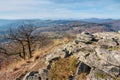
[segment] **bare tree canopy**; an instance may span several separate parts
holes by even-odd
[[[51,40],[50,39],[49,40],[47,36],[39,34],[41,33],[36,31],[37,28],[33,26],[29,25],[22,25],[15,29],[16,28],[9,28],[9,30],[8,30],[6,35],[4,37],[9,40],[8,41],[7,43],[4,44],[6,45],[0,44],[0,53],[3,53],[7,55],[14,55],[18,54],[17,55],[19,54],[20,57],[24,59],[29,58],[31,58],[34,50],[37,48],[41,48],[39,47],[44,46],[50,43]]]

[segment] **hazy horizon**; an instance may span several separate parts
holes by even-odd
[[[90,18],[84,18],[74,19],[70,18],[66,19],[44,19],[40,18],[42,19],[38,18],[9,18],[11,19],[7,18],[0,18],[0,20],[76,20],[89,19],[111,19],[116,20],[120,19],[120,18],[116,19],[117,18],[95,18],[97,17],[93,18],[92,17]]]
[[[119,9],[120,5],[120,1],[118,0],[9,0],[2,0],[4,1],[0,1],[0,19],[44,19],[42,20],[51,19],[55,20],[58,19],[74,19],[72,20],[79,19],[96,18],[105,19],[109,19],[107,18],[114,19],[120,19],[120,13]]]

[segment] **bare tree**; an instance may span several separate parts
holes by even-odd
[[[20,57],[25,59],[27,58],[31,58],[32,56],[33,51],[36,49],[38,49],[49,44],[51,42],[51,38],[50,40],[47,36],[40,34],[40,31],[37,32],[36,29],[36,27],[29,25],[23,25],[19,27],[15,29],[16,28],[9,28],[9,29],[8,31],[6,36],[5,34],[5,38],[9,40],[7,41],[9,42],[5,43],[5,46],[1,45],[0,46],[0,52],[5,54],[8,55],[14,55],[18,54],[17,55],[19,54]]]
[[[14,42],[18,43],[18,47],[19,45],[21,49],[22,47],[22,51],[19,53],[20,57],[25,58],[25,53],[26,55],[24,43],[22,39],[23,38],[20,38],[21,35],[20,34],[18,30],[19,29],[14,29],[10,28],[8,31],[8,34],[4,37],[8,39],[9,39],[10,42],[7,43]],[[8,47],[7,46],[7,48],[8,48]]]
[[[30,25],[28,26],[22,26],[18,28],[19,36],[20,34],[19,38],[20,38],[22,42],[26,43],[27,47],[28,45],[28,51],[30,59],[32,56],[32,49],[31,45],[34,44],[32,42],[34,41],[34,37],[33,39],[34,34],[32,34],[34,30],[35,32],[36,28],[37,27],[34,27]]]
[[[20,45],[21,52],[19,53],[20,57],[25,58],[27,56],[27,52],[29,55],[29,58],[33,57],[32,56],[32,47],[30,46],[34,43],[32,43],[34,39],[33,38],[33,34],[32,33],[36,28],[30,25],[23,25],[19,27],[16,29],[12,29],[11,27],[8,31],[8,34],[6,36],[7,39],[10,39],[8,40],[14,42],[18,43],[19,47]],[[28,49],[28,53],[27,50]]]

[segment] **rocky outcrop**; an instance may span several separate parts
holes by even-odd
[[[91,34],[87,32],[82,32],[82,33],[77,35],[77,37],[76,41],[86,43],[91,43],[92,40],[94,40],[94,36]]]
[[[40,80],[41,78],[39,74],[38,75],[38,71],[30,71],[32,72],[27,73],[24,78],[23,80]]]
[[[37,71],[32,71],[26,74],[23,80],[48,80],[47,74],[47,70],[43,69],[44,70],[39,70],[39,72]]]
[[[82,73],[87,73],[87,77],[86,75],[87,80],[118,80],[120,77],[120,34],[118,33],[113,32],[101,33],[90,34],[86,32],[82,32],[84,33],[79,34],[75,40],[74,41],[67,44],[66,45],[64,48],[57,50],[56,51],[52,53],[47,56],[46,55],[45,62],[50,67],[46,69],[46,73],[45,71],[38,73],[37,74],[38,77],[38,74],[41,79],[28,79],[28,77],[32,76],[36,76],[36,73],[33,74],[35,75],[30,75],[31,73],[26,74],[24,80],[47,80],[47,79],[49,80],[47,72],[47,70],[49,71],[52,62],[53,62],[60,58],[64,58],[72,56],[74,56],[76,57],[78,62],[79,62],[78,68],[76,72],[76,74],[73,79],[73,80],[77,80],[75,78],[76,75],[80,75]],[[44,77],[39,75],[43,74],[45,78],[43,79],[42,78]]]
[[[100,70],[96,69],[92,69],[88,75],[87,76],[87,80],[117,80],[115,79],[104,72]]]

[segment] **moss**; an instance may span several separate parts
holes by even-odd
[[[103,59],[98,58],[98,62],[99,61]]]
[[[105,73],[97,72],[96,71],[96,76],[99,78],[103,79],[112,78],[113,80],[117,80],[115,79],[109,75]]]
[[[107,49],[111,51],[116,50],[120,50],[120,46],[115,46],[117,47],[111,47]]]
[[[103,74],[101,73],[96,73],[97,77],[102,78],[103,78]]]

